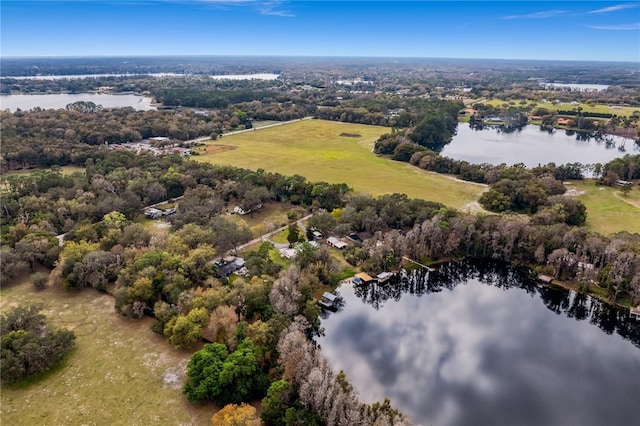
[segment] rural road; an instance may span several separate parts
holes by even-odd
[[[246,243],[236,247],[228,251],[227,253],[232,252],[236,253],[254,244],[264,241],[270,237],[288,228],[288,224],[275,230],[254,239]],[[301,223],[313,216],[313,213],[300,219],[296,222],[299,228],[305,232],[306,232],[306,227]]]
[[[249,132],[262,129],[288,124],[296,122],[308,120],[313,118],[313,116],[308,116],[303,118],[287,121],[279,122],[262,126],[260,127],[252,128],[229,132],[222,134],[220,137],[233,135],[243,133]],[[203,140],[210,139],[211,138],[207,138]],[[201,137],[197,139],[202,139]]]
[[[313,119],[313,116],[308,116],[303,118],[287,121],[279,122],[258,127],[254,128],[246,129],[224,133],[219,137],[230,136],[242,133],[273,127],[292,123],[306,120]],[[211,136],[203,136],[197,138],[185,141],[182,143],[197,143],[206,141],[211,140]]]

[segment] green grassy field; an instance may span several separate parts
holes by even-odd
[[[556,105],[549,103],[543,103],[531,101],[527,101],[527,105],[536,104],[535,108],[545,108],[551,111],[564,110],[572,110],[575,108],[582,107],[582,112],[587,115],[591,112],[596,113],[603,113],[614,114],[620,116],[628,116],[632,115],[634,111],[640,111],[640,107],[635,107],[621,106],[618,108],[612,108],[607,105],[594,105],[593,107],[585,103],[580,103],[577,105],[572,105],[569,103],[562,102]],[[507,104],[511,101],[505,101],[498,99],[492,99],[490,100],[482,101],[482,103],[491,105],[495,107],[499,107],[506,103]],[[517,99],[510,102],[515,102],[515,106],[521,106],[520,101],[523,99]]]
[[[590,229],[606,235],[622,231],[627,231],[633,233],[640,233],[640,192],[636,185],[626,197],[618,188],[596,186],[593,180],[586,180],[584,181],[572,181],[571,185],[578,191],[584,191],[584,194],[578,196],[578,199],[582,201],[587,208],[587,219],[586,226]]]
[[[259,128],[264,126],[269,125],[280,123],[280,121],[270,120],[256,120],[252,122],[252,126],[255,128]]]
[[[193,157],[197,161],[255,169],[259,168],[288,175],[299,174],[313,182],[346,183],[357,191],[371,194],[375,196],[391,193],[404,193],[411,197],[437,201],[453,208],[477,210],[474,203],[485,188],[481,186],[455,180],[448,177],[420,170],[407,164],[378,157],[371,152],[375,142],[381,134],[389,132],[390,128],[316,120],[308,120],[276,127],[225,137],[211,143],[209,153]],[[340,136],[344,134],[360,134],[360,137]]]
[[[76,425],[87,424],[110,425],[210,425],[210,419],[216,409],[213,405],[192,405],[181,395],[181,387],[185,377],[186,365],[192,353],[173,350],[163,338],[149,330],[151,319],[129,320],[115,314],[113,297],[90,290],[77,293],[69,293],[61,289],[49,289],[35,293],[26,277],[22,283],[2,289],[0,299],[3,311],[16,304],[31,303],[42,303],[46,308],[42,311],[53,325],[70,329],[76,333],[76,347],[63,365],[27,386],[2,386],[0,415],[3,425]]]
[[[37,171],[44,170],[51,170],[48,168],[36,168],[32,169],[26,169],[11,171],[4,173],[2,173],[1,177],[11,176],[12,175],[20,175],[33,173]],[[78,166],[72,165],[62,166],[60,167],[62,175],[70,175],[76,172],[80,172],[85,173],[85,167]]]
[[[243,226],[247,226],[251,231],[253,238],[259,237],[267,233],[271,230],[276,229],[289,223],[287,214],[293,207],[280,203],[266,203],[263,207],[257,211],[252,216],[249,214],[241,216],[236,214],[224,217],[228,220]]]

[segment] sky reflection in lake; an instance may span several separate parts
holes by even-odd
[[[508,165],[522,163],[529,167],[534,167],[552,162],[558,165],[577,162],[585,164],[605,163],[626,154],[635,155],[640,151],[640,146],[635,144],[633,140],[615,136],[606,136],[612,143],[608,144],[603,140],[577,140],[575,135],[568,136],[564,130],[555,130],[553,134],[539,130],[539,126],[530,125],[526,126],[521,130],[510,133],[501,132],[494,128],[486,128],[482,130],[475,130],[465,123],[460,123],[453,140],[439,153],[443,156],[476,164],[487,163],[497,165],[504,163]],[[624,151],[619,150],[620,146],[624,146]]]
[[[339,289],[345,301],[344,309],[322,321],[326,336],[317,340],[336,371],[344,370],[364,401],[371,402],[389,397],[393,404],[420,424],[445,426],[452,425],[564,425],[571,426],[640,424],[640,349],[616,334],[610,335],[587,321],[578,321],[548,309],[538,295],[518,288],[497,288],[470,279],[468,284],[423,295],[403,294],[399,301],[389,300],[378,310],[360,300],[349,286]]]

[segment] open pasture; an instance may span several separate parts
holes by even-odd
[[[582,194],[576,196],[587,206],[587,217],[586,226],[595,231],[607,235],[623,231],[634,233],[640,233],[640,189],[636,184],[626,197],[619,188],[596,186],[594,180],[589,179],[582,181],[572,181],[570,186]]]
[[[37,293],[26,277],[21,283],[3,288],[0,297],[3,311],[18,304],[39,303],[44,305],[43,313],[54,326],[73,330],[76,335],[76,346],[61,365],[32,382],[2,387],[0,417],[5,425],[152,425],[210,425],[210,419],[216,409],[212,404],[191,405],[180,392],[185,378],[186,366],[192,352],[175,350],[160,336],[153,333],[149,328],[152,319],[129,320],[114,313],[114,301],[111,296],[90,290],[70,293],[60,288],[50,288]]]
[[[285,125],[224,137],[218,141],[209,141],[209,146],[220,145],[237,148],[220,150],[210,154],[203,154],[193,158],[197,161],[203,161],[223,165],[231,165],[255,170],[259,168],[288,175],[299,174],[313,182],[346,183],[357,191],[377,196],[392,193],[405,193],[410,197],[436,201],[457,209],[466,209],[477,199],[484,189],[482,186],[455,180],[449,177],[420,170],[407,164],[379,157],[372,153],[373,145],[380,135],[389,132],[390,128],[317,120],[306,120]]]
[[[534,108],[544,108],[556,114],[558,110],[568,111],[581,107],[583,115],[587,116],[591,113],[601,113],[617,115],[621,117],[631,116],[635,111],[639,111],[640,107],[624,106],[613,106],[598,104],[591,105],[586,103],[578,103],[578,105],[573,105],[568,102],[561,102],[555,105],[550,102],[542,103],[536,101],[526,100],[525,106],[531,106],[535,104]],[[511,105],[510,102],[514,102],[513,106],[523,106],[520,102],[524,99],[517,99],[509,101],[505,101],[500,99],[491,99],[480,102],[482,103],[491,105],[494,107],[502,107],[504,104]]]

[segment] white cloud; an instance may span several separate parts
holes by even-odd
[[[568,14],[568,12],[563,10],[548,10],[546,11],[538,12],[529,14],[519,15],[513,15],[505,16],[501,19],[531,19],[550,18]]]
[[[267,2],[263,3],[258,3],[258,9],[261,15],[269,15],[287,17],[295,17],[295,15],[290,12],[286,10],[280,9],[281,2]]]
[[[250,7],[257,11],[260,15],[265,15],[287,17],[295,17],[295,15],[291,12],[282,8],[284,1],[270,1],[248,0],[160,0],[165,2],[186,3],[197,3],[208,4],[227,9],[231,7]]]
[[[610,25],[599,26],[595,25],[594,26],[590,25],[588,27],[593,29],[600,30],[624,31],[640,30],[640,23],[634,23],[630,24]]]
[[[587,12],[589,14],[599,14],[613,12],[615,11],[638,7],[638,5],[636,4],[618,4],[620,5],[616,5],[603,8]]]

